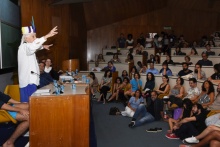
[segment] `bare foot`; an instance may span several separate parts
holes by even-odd
[[[3,145],[3,147],[15,147],[13,143],[9,141],[6,141]]]

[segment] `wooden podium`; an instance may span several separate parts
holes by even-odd
[[[58,95],[53,94],[44,96],[39,94],[32,95],[29,102],[30,106],[30,146],[33,147],[89,147],[89,121],[90,115],[89,94],[85,92],[87,85],[85,84],[76,84],[76,90],[72,90],[71,87],[72,84],[66,84],[64,94]],[[49,88],[53,92],[53,88],[52,84],[42,88],[44,89]]]

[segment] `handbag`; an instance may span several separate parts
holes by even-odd
[[[116,107],[111,107],[109,113],[109,115],[116,115],[116,112],[120,112],[120,110]]]

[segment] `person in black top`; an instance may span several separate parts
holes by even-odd
[[[183,70],[179,71],[178,76],[182,77],[183,76],[187,75],[193,72],[192,70],[188,69],[188,67],[189,65],[185,62],[182,63]]]
[[[39,62],[40,76],[40,83],[38,87],[39,88],[43,87],[53,82],[53,80],[50,74],[45,72],[44,70],[45,66],[45,65],[42,61],[40,64]]]
[[[208,56],[204,51],[202,54],[202,60],[199,60],[197,63],[201,64],[203,66],[213,66],[213,65],[212,61],[208,60]]]
[[[152,92],[155,87],[155,78],[153,73],[152,72],[148,72],[147,76],[146,77],[146,82],[144,88],[142,92],[144,97],[150,97],[151,90]]]
[[[151,97],[148,97],[147,100],[147,105],[145,106],[144,104],[140,104],[136,110],[133,116],[132,120],[128,126],[131,127],[139,126],[143,124],[148,122],[157,121],[161,120],[163,113],[163,100],[158,98],[158,95],[156,91],[152,91],[151,93]]]
[[[220,64],[215,64],[213,68],[214,68],[214,71],[215,73],[211,75],[208,79],[209,80],[210,80],[214,82],[220,82]]]
[[[20,122],[17,127],[16,129],[11,136],[3,145],[3,147],[7,146],[14,146],[14,144],[15,140],[25,132],[29,127],[29,110],[28,112],[29,107],[28,103],[21,103],[10,98],[11,97],[1,92],[0,93],[0,107],[2,110],[6,110],[9,114],[10,115],[15,119]]]
[[[182,140],[188,137],[196,136],[202,132],[202,131],[206,129],[205,119],[207,118],[207,115],[210,111],[205,110],[202,106],[202,105],[195,103],[192,108],[192,113],[194,114],[190,117],[182,119],[180,122],[176,123],[174,127],[174,131],[175,135],[179,137]],[[169,134],[168,137],[170,136]]]
[[[205,45],[206,49],[205,53],[209,56],[211,55],[215,55],[215,53],[216,52],[212,51],[211,50],[210,44],[207,44]]]
[[[166,59],[163,63],[172,64],[174,64],[173,60],[172,60],[170,55],[168,55],[167,54]]]

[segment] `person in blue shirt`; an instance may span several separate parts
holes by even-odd
[[[135,91],[139,89],[140,91],[142,88],[142,81],[140,79],[140,75],[137,71],[134,75],[134,77],[130,82],[132,88],[132,92],[131,95],[134,95]]]
[[[147,69],[146,73],[147,75],[149,71],[150,72],[154,74],[155,75],[159,74],[159,71],[155,68],[154,67],[154,63],[152,62],[150,63],[150,67],[151,68]]]
[[[168,64],[167,63],[163,63],[162,66],[162,68],[159,73],[163,75],[172,76],[172,71],[168,68]]]
[[[43,87],[53,82],[53,79],[49,73],[47,73],[44,71],[45,65],[42,61],[40,64],[39,62],[40,76],[40,83],[38,87],[39,88]]]
[[[110,70],[111,72],[115,72],[116,71],[116,67],[114,66],[112,61],[109,61],[108,64],[108,66],[107,66],[103,69]]]

